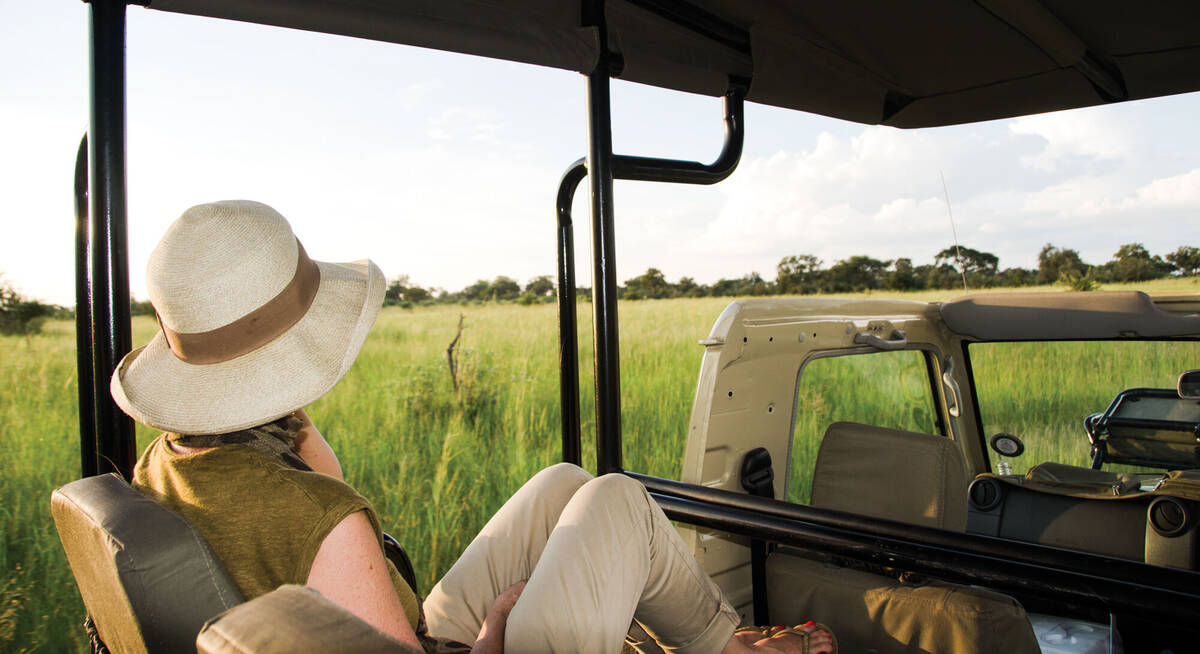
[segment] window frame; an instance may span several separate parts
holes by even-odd
[[[885,354],[896,352],[916,351],[921,353],[935,416],[934,425],[938,430],[934,435],[956,440],[951,426],[952,422],[945,419],[946,407],[944,393],[940,380],[941,374],[940,363],[942,356],[940,348],[931,343],[913,343],[906,347],[895,350],[883,350],[869,346],[862,346],[814,351],[803,359],[797,371],[793,392],[792,409],[785,458],[785,469],[783,485],[779,491],[778,496],[786,500],[793,477],[792,460],[798,411],[800,385],[804,372],[811,362],[821,359],[837,358],[858,355]]]

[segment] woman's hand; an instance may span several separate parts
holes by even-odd
[[[477,639],[472,649],[472,654],[501,654],[503,650],[504,634],[508,617],[527,583],[523,580],[514,584],[500,594],[494,602],[484,622]]]
[[[301,409],[295,412],[295,416],[304,423],[294,442],[295,452],[315,471],[320,472],[341,480],[345,480],[338,459],[329,445],[322,436],[305,411]]]

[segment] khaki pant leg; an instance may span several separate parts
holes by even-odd
[[[576,491],[593,476],[572,464],[560,463],[542,470],[522,486],[492,517],[424,601],[424,611],[430,634],[469,644],[473,643],[496,597],[514,583],[529,578],[561,513]]]
[[[739,617],[699,565],[664,514],[640,483],[622,475],[607,475],[582,485],[564,510],[523,593],[510,615],[505,634],[505,651],[532,654],[540,652],[619,652],[632,620],[636,621],[669,652],[719,652],[730,639]]]

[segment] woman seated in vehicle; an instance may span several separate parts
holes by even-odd
[[[205,536],[248,600],[287,583],[306,584],[399,641],[428,651],[617,652],[630,629],[674,652],[832,652],[832,634],[821,625],[736,631],[738,616],[692,556],[660,509],[639,483],[619,474],[594,479],[578,467],[560,463],[537,474],[497,512],[422,603],[384,555],[380,525],[371,504],[343,481],[339,460],[302,409],[328,392],[351,367],[380,308],[385,290],[384,274],[369,260],[341,264],[311,261],[285,219],[268,206],[243,200],[193,206],[173,223],[149,259],[147,284],[162,330],[146,346],[127,354],[112,377],[111,391],[118,404],[135,419],[165,432],[148,447],[136,465],[134,486],[181,514]]]

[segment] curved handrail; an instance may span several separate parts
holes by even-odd
[[[576,189],[588,173],[586,159],[581,158],[570,165],[562,176],[556,198],[559,336],[560,352],[560,389],[563,461],[581,464],[581,451],[577,327],[572,205]],[[744,116],[745,84],[733,82],[723,99],[725,136],[722,150],[711,164],[689,161],[626,155],[612,155],[613,179],[709,185],[722,181],[735,171],[743,152],[745,131]],[[597,412],[615,400],[598,391]],[[594,280],[592,285],[603,284],[604,280]]]

